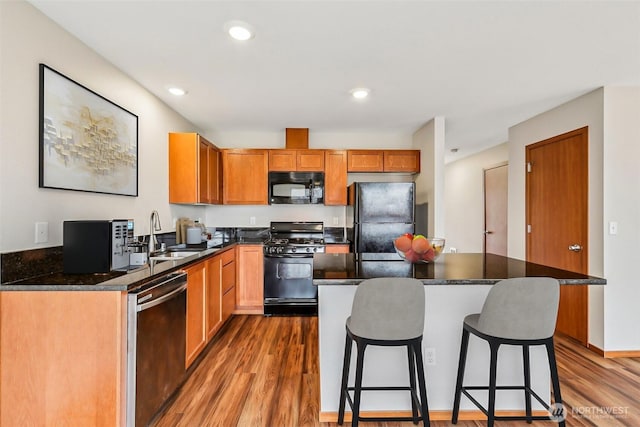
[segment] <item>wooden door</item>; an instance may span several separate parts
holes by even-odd
[[[507,256],[507,230],[508,182],[508,165],[505,164],[484,170],[484,252],[505,256]]]
[[[527,219],[527,261],[587,274],[588,267],[588,129],[586,127],[526,146],[527,177],[526,181]],[[569,335],[586,345],[588,340],[588,290],[586,286],[567,285],[561,287],[560,306],[556,331]]]

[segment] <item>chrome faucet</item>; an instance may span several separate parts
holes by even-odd
[[[156,250],[157,242],[154,231],[161,231],[161,228],[158,211],[153,210],[150,217],[150,232],[148,245],[148,249],[149,255]]]

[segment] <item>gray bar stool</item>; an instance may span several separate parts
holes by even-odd
[[[495,420],[526,420],[529,424],[533,420],[557,421],[561,427],[565,426],[565,412],[562,403],[554,349],[553,336],[556,324],[559,299],[559,284],[557,280],[549,278],[515,278],[500,281],[491,288],[480,313],[466,316],[463,323],[463,330],[452,418],[452,423],[457,424],[461,397],[462,393],[488,417],[487,426],[492,427]],[[470,333],[488,342],[490,349],[490,363],[489,386],[463,386],[463,380]],[[529,346],[545,345],[547,353],[555,403],[552,408],[531,389],[530,372]],[[523,356],[524,386],[496,386],[496,380],[498,351],[501,344],[522,346]],[[495,404],[496,390],[523,390],[525,399],[525,416],[495,416]],[[532,395],[550,412],[550,416],[532,416],[531,403]],[[488,408],[484,408],[469,392],[469,390],[488,390]]]
[[[352,426],[357,426],[359,421],[412,421],[416,425],[421,419],[425,426],[430,425],[429,419],[422,350],[421,346],[424,327],[425,309],[424,285],[416,279],[404,278],[376,278],[365,280],[358,285],[354,298],[351,315],[346,321],[346,338],[338,420],[338,424],[342,425],[344,420],[345,402],[348,401],[352,412]],[[362,387],[363,370],[365,349],[368,345],[381,346],[407,346],[410,385],[406,387]],[[412,417],[360,417],[361,391],[411,391]],[[357,346],[357,355],[355,383],[353,387],[348,387],[348,381],[353,340]],[[417,372],[420,398],[416,386],[416,374]],[[353,401],[349,392],[353,392]]]

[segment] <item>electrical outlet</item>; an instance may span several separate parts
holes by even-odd
[[[250,219],[250,225],[255,225],[256,223],[256,218],[255,216],[251,216]]]
[[[453,247],[452,246],[449,250],[450,253],[457,253],[457,248]]]
[[[424,358],[426,366],[427,365],[436,365],[436,352],[435,348],[425,348]]]
[[[333,218],[333,224],[334,226],[338,226],[339,224],[339,217],[335,216]]]

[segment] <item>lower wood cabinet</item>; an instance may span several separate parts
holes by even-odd
[[[239,245],[237,249],[237,266],[238,278],[236,286],[236,308],[235,313],[240,314],[264,314],[264,272],[263,249],[263,245]]]
[[[126,291],[13,291],[0,293],[0,426],[124,426],[125,412],[124,400],[127,344],[126,318]]]
[[[232,248],[203,261],[185,268],[188,276],[187,281],[187,311],[186,334],[186,357],[185,363],[187,368],[195,360],[235,309],[235,248]]]
[[[206,261],[206,318],[205,320],[207,341],[211,340],[222,325],[222,296],[221,292],[222,278],[222,255],[217,255]]]
[[[187,308],[186,331],[186,353],[185,364],[187,368],[191,364],[204,348],[207,342],[207,334],[205,328],[206,284],[206,274],[205,272],[206,262],[202,262],[184,269],[187,273]]]
[[[325,247],[325,253],[348,253],[350,252],[350,248],[348,244],[327,244]]]
[[[223,323],[232,315],[235,310],[236,302],[236,273],[235,250],[229,251],[222,254],[222,321]]]

